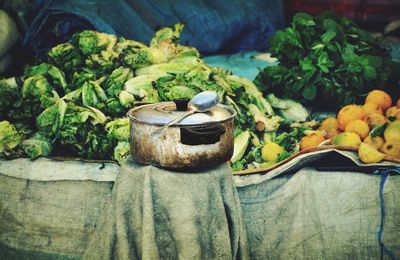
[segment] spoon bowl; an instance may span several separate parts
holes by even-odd
[[[196,95],[192,98],[188,104],[188,111],[182,114],[169,122],[162,127],[152,133],[152,137],[159,138],[164,135],[165,132],[170,126],[175,124],[179,122],[183,119],[190,115],[191,115],[197,112],[206,112],[208,111],[217,105],[219,101],[219,98],[217,92],[213,91],[205,91]]]

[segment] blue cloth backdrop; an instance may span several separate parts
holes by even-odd
[[[283,4],[281,0],[229,0],[141,0],[91,0],[87,1],[73,0],[33,0],[32,22],[24,40],[24,46],[39,56],[56,44],[67,41],[74,32],[84,29],[94,29],[143,42],[149,43],[154,31],[165,26],[170,26],[179,22],[186,25],[180,42],[196,47],[204,55],[220,53],[234,53],[247,50],[262,51],[268,49],[268,40],[276,31],[284,26]]]

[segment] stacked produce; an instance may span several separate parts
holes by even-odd
[[[298,101],[315,111],[319,110],[340,111],[337,118],[327,118],[321,123],[309,124],[301,124],[313,128],[295,128],[300,124],[292,124],[288,130],[277,138],[275,133],[265,135],[261,156],[265,162],[260,165],[267,167],[294,153],[287,153],[287,141],[281,141],[281,136],[292,137],[290,144],[295,147],[292,151],[300,151],[310,149],[325,144],[331,144],[357,150],[360,144],[360,159],[366,163],[372,162],[364,156],[365,145],[377,140],[381,140],[382,147],[375,147],[382,152],[380,160],[397,158],[398,143],[393,143],[393,138],[385,139],[378,136],[383,134],[386,127],[390,133],[390,137],[394,136],[400,140],[400,129],[396,126],[398,121],[390,122],[400,117],[400,113],[395,106],[391,107],[392,99],[387,93],[376,88],[387,89],[395,98],[400,92],[398,79],[400,65],[391,60],[387,52],[379,46],[379,40],[372,37],[370,33],[361,29],[352,20],[328,12],[315,16],[303,13],[296,13],[289,27],[277,33],[272,39],[269,51],[280,63],[276,66],[267,67],[259,73],[254,82],[264,93],[274,107],[275,96]],[[362,107],[354,104],[369,94]],[[295,121],[303,121],[298,117]]]
[[[333,144],[346,147],[350,147],[356,149],[362,162],[367,163],[375,163],[379,162],[385,158],[389,160],[395,158],[400,159],[400,99],[397,101],[397,105],[392,105],[392,97],[385,92],[380,90],[372,90],[366,98],[364,105],[351,104],[344,107],[340,110],[336,118],[328,118],[323,121],[321,125],[321,129],[325,130],[331,138]]]
[[[234,148],[241,154],[234,157],[234,169],[243,169],[250,163],[259,163],[263,162],[260,156],[261,138],[264,133],[279,130],[284,120],[305,120],[309,114],[300,104],[287,100],[280,100],[272,95],[269,99],[277,111],[284,111],[281,116],[276,115],[270,103],[251,81],[236,76],[220,68],[211,67],[204,63],[196,49],[178,44],[183,25],[177,24],[174,29],[166,28],[156,32],[149,46],[138,42],[94,31],[83,31],[72,36],[71,42],[61,44],[48,51],[48,61],[26,68],[22,77],[0,80],[0,155],[7,158],[24,157],[36,158],[40,156],[60,155],[94,159],[112,159],[120,161],[129,156],[129,121],[125,114],[131,108],[141,104],[172,100],[182,98],[191,98],[198,93],[205,90],[215,90],[219,95],[221,102],[237,110],[235,135],[251,135],[245,143]],[[287,136],[276,137],[287,143],[287,153],[295,152]],[[250,138],[253,145],[248,145]]]
[[[316,131],[311,131],[300,140],[300,150],[304,150],[320,146],[321,144],[332,145],[337,148],[357,151],[361,161],[365,163],[377,163],[384,159],[391,161],[400,161],[400,98],[397,102],[397,104],[392,106],[392,97],[382,90],[373,90],[367,96],[363,105],[352,104],[342,107],[336,117],[328,117],[323,120]]]
[[[271,41],[270,53],[279,60],[279,65],[267,67],[259,73],[255,81],[256,85],[262,90],[268,93],[273,93],[280,97],[293,99],[315,109],[335,111],[345,105],[361,101],[362,97],[372,90],[378,88],[385,88],[398,93],[396,86],[398,80],[399,64],[392,61],[389,56],[388,51],[379,46],[380,40],[376,39],[368,32],[360,29],[352,20],[328,12],[314,16],[304,13],[296,13],[289,27],[276,33]]]
[[[294,18],[291,26],[284,31],[278,32],[272,41],[270,52],[279,59],[279,66],[268,67],[260,72],[254,83],[247,79],[236,76],[221,68],[211,67],[204,62],[195,48],[178,44],[183,25],[178,24],[174,28],[164,28],[154,34],[149,46],[142,43],[94,31],[83,31],[74,35],[70,42],[57,45],[48,52],[48,61],[27,67],[21,77],[0,80],[0,157],[10,158],[23,157],[36,158],[40,156],[75,156],[92,159],[112,159],[120,162],[129,156],[129,120],[125,113],[131,108],[138,105],[185,98],[189,99],[198,93],[207,90],[217,91],[222,103],[237,111],[234,148],[231,164],[233,171],[267,168],[301,151],[324,144],[329,140],[335,144],[359,149],[361,159],[365,162],[371,162],[363,154],[365,147],[374,149],[385,157],[397,157],[398,143],[391,145],[392,139],[398,139],[398,127],[399,109],[386,102],[384,107],[375,100],[382,100],[382,95],[372,91],[363,106],[353,105],[355,97],[361,97],[377,86],[383,87],[392,74],[393,64],[369,33],[360,29],[348,19],[327,14],[314,17],[299,12]],[[320,123],[310,119],[309,113],[302,103],[314,109],[330,107],[331,112],[341,108],[337,118],[329,118]],[[356,140],[355,146],[345,140]],[[376,142],[383,144],[375,148]]]

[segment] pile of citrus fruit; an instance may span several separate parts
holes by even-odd
[[[394,104],[391,96],[382,90],[373,90],[367,96],[363,105],[359,105],[353,104],[345,106],[339,110],[336,118],[332,117],[326,118],[320,125],[319,130],[310,135],[306,136],[301,140],[300,145],[301,150],[317,146],[329,138],[331,144],[343,147],[347,147],[357,149],[361,161],[365,163],[376,163],[384,159],[400,159],[400,99]]]

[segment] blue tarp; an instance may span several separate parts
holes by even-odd
[[[182,35],[181,43],[196,47],[204,55],[219,53],[234,53],[247,50],[262,51],[268,49],[268,40],[278,29],[282,28],[284,24],[283,5],[281,0],[254,0],[250,1],[234,0],[229,1],[221,0],[195,0],[191,1],[183,0],[166,1],[162,0],[91,0],[87,1],[73,0],[36,0],[32,1],[33,9],[33,20],[24,40],[24,46],[38,54],[42,53],[47,49],[59,43],[67,41],[74,32],[84,29],[94,29],[143,42],[148,43],[156,29],[182,22],[186,26]]]

